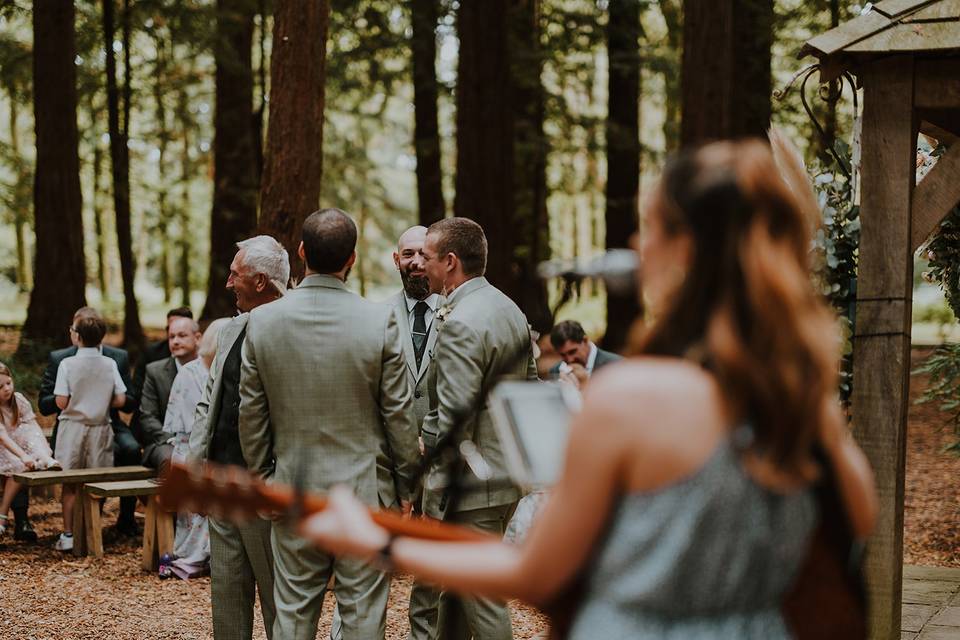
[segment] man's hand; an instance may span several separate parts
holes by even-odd
[[[413,503],[410,501],[401,499],[400,501],[401,513],[404,517],[408,518],[412,516],[413,508]]]

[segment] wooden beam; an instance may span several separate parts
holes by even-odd
[[[914,97],[915,107],[919,109],[960,109],[960,56],[923,60],[918,60],[916,67],[916,82],[914,88]],[[960,40],[956,46],[960,47]]]
[[[861,224],[852,406],[854,434],[866,453],[875,474],[881,508],[875,532],[868,544],[866,569],[870,599],[870,637],[875,640],[896,640],[900,639],[905,450],[912,294],[911,197],[915,180],[916,124],[913,109],[914,62],[912,56],[899,56],[864,64],[860,74],[864,89],[861,178]]]
[[[915,251],[938,226],[943,217],[960,203],[960,145],[953,145],[938,161],[916,187],[912,199],[912,247]]]

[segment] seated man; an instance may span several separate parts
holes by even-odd
[[[148,344],[140,357],[134,371],[131,390],[127,392],[136,399],[138,406],[141,399],[146,373],[146,366],[151,363],[167,359],[171,356],[168,339],[165,335],[164,339]],[[193,313],[189,307],[177,307],[169,310],[166,315],[166,328],[168,333],[172,321],[179,317],[193,319]],[[142,441],[142,432],[140,428],[140,410],[134,413],[130,426],[135,437]]]
[[[171,319],[168,325],[168,341],[171,357],[147,365],[140,406],[140,426],[144,445],[143,464],[161,471],[165,470],[173,451],[173,445],[170,441],[173,435],[164,431],[163,426],[171,387],[178,372],[182,366],[197,358],[199,342],[201,335],[198,324],[192,319],[178,316]]]
[[[41,415],[59,415],[60,410],[56,403],[54,391],[59,365],[66,358],[76,355],[78,348],[78,335],[71,332],[71,340],[73,346],[53,351],[49,354],[48,363],[41,380],[38,405]],[[113,434],[113,458],[115,466],[136,465],[140,463],[140,446],[129,428],[122,420],[117,409],[110,409],[110,418]],[[134,515],[136,506],[136,497],[120,498],[120,511],[116,525],[117,531],[125,535],[137,536],[138,530]],[[101,348],[102,354],[114,360],[117,364],[122,381],[129,391],[130,386],[128,354],[126,350],[103,344]],[[16,539],[35,541],[36,536],[25,517],[23,527],[29,528],[29,533],[21,531],[20,519],[18,516],[15,531]],[[91,307],[82,307],[74,313],[73,323],[85,316],[99,317],[99,313]],[[130,414],[137,409],[137,401],[128,391],[126,404],[118,410]],[[57,431],[55,426],[52,446],[55,446]],[[17,517],[17,506],[15,502],[14,512]]]
[[[587,337],[583,328],[577,321],[566,320],[555,325],[550,335],[550,342],[562,360],[549,370],[550,377],[567,379],[579,387],[579,378],[575,373],[585,374],[587,378],[598,368],[621,359],[619,355],[600,349]]]

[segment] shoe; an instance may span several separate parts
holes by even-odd
[[[3,537],[5,534],[7,529],[7,525],[9,518],[7,515],[0,515],[0,537]]]
[[[139,528],[135,520],[129,520],[123,519],[116,522],[114,529],[119,536],[137,537],[141,534]]]
[[[54,545],[54,549],[60,551],[72,551],[74,544],[73,535],[61,534],[58,539]]]
[[[33,543],[37,541],[38,537],[32,526],[32,525],[28,518],[25,517],[21,518],[16,518],[14,526],[14,540]]]
[[[52,471],[57,470],[62,470],[62,464],[55,459],[51,458],[43,462],[44,466],[43,469]]]

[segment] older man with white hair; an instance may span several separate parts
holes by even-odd
[[[290,272],[289,257],[282,245],[270,236],[261,235],[237,243],[238,251],[231,265],[226,287],[234,293],[239,314],[220,330],[217,349],[205,390],[197,408],[196,419],[190,438],[190,455],[192,459],[248,467],[240,446],[238,430],[241,348],[244,341],[249,313],[252,309],[276,300],[285,294]],[[238,526],[211,516],[208,520],[210,537],[211,591],[214,637],[219,640],[246,640],[252,638],[254,599],[258,589],[266,635],[271,638],[276,611],[273,591],[274,575],[270,521],[260,519]]]

